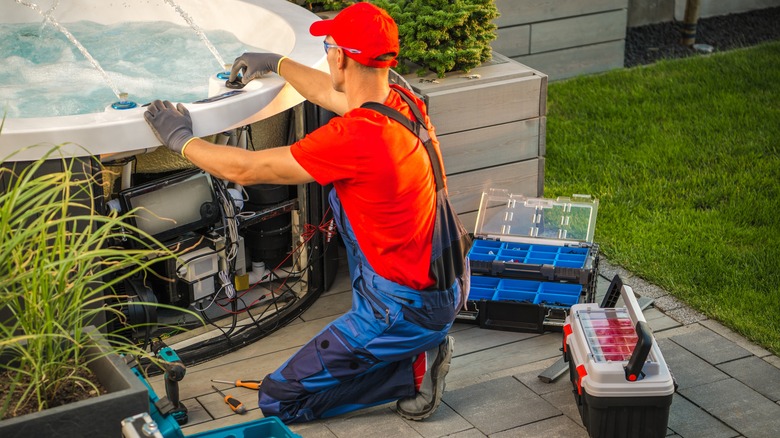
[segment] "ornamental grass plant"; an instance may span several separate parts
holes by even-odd
[[[88,365],[99,357],[84,355],[84,346],[91,343],[89,332],[92,325],[103,332],[112,347],[100,354],[148,355],[143,347],[122,336],[110,333],[109,327],[129,327],[122,310],[129,298],[120,292],[122,282],[132,277],[146,274],[151,263],[177,255],[141,230],[128,225],[125,219],[135,211],[108,215],[99,214],[96,200],[102,197],[100,178],[106,170],[93,171],[95,158],[62,158],[60,147],[55,147],[38,160],[26,166],[0,161],[0,181],[5,188],[0,193],[0,373],[4,380],[0,393],[0,419],[49,408],[71,398],[70,391],[100,392],[90,376]],[[136,250],[120,246],[119,241],[134,240]],[[58,163],[62,169],[52,172],[44,169]],[[136,303],[136,305],[164,305]]]
[[[551,197],[585,192],[601,199],[595,238],[608,260],[663,288],[682,302],[725,325],[776,354],[780,354],[780,198],[780,41],[749,48],[693,58],[664,61],[650,66],[625,69],[550,84],[548,91],[547,142],[544,196]]]

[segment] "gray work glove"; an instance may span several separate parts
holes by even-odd
[[[240,71],[242,75],[241,83],[246,84],[252,80],[260,77],[269,72],[277,73],[277,66],[280,59],[284,56],[273,53],[259,53],[247,52],[234,60],[228,82],[235,82]]]
[[[163,144],[173,151],[180,154],[184,145],[194,137],[192,127],[192,121],[188,110],[183,104],[179,103],[176,107],[169,101],[154,100],[149,106],[144,114],[144,117],[158,139]]]

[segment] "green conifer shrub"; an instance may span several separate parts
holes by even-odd
[[[428,70],[436,72],[439,77],[444,77],[446,72],[462,70],[466,72],[491,59],[491,43],[496,37],[496,26],[492,22],[499,14],[493,0],[372,0],[372,3],[384,8],[391,14],[399,26],[400,50],[400,58],[419,65],[418,75],[425,75]],[[406,65],[399,65],[398,72],[407,73]]]
[[[422,76],[429,71],[437,72],[438,77],[444,77],[447,72],[462,70],[467,72],[492,58],[490,43],[496,38],[496,25],[492,22],[499,14],[493,0],[369,0],[374,4],[387,10],[399,26],[400,50],[399,59],[409,61],[419,66],[417,73]],[[355,1],[321,0],[290,0],[299,4],[304,3],[311,9],[337,10]],[[402,61],[395,70],[403,74],[409,72],[406,64]]]
[[[305,7],[315,12],[326,11],[336,11],[344,8],[355,2],[354,0],[287,0],[289,1]]]

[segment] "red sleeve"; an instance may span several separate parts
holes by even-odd
[[[361,168],[361,152],[359,148],[360,142],[353,139],[354,133],[345,127],[346,120],[341,117],[335,117],[325,125],[319,128],[291,146],[291,153],[298,163],[321,185],[325,185],[337,180],[345,180],[353,178]]]

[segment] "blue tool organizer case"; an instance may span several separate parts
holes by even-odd
[[[472,266],[479,266],[482,261],[490,264],[494,262],[534,264],[538,265],[549,264],[555,267],[583,268],[587,260],[590,250],[584,247],[553,246],[522,243],[481,240],[476,240],[470,252],[470,259]]]
[[[482,195],[476,226],[474,243],[469,253],[471,273],[471,288],[467,310],[459,312],[458,319],[464,322],[474,322],[483,327],[508,330],[542,332],[546,329],[561,327],[571,306],[580,302],[594,302],[598,269],[598,245],[592,242],[598,201],[582,195],[557,199],[531,198],[510,194],[505,190],[492,189]]]
[[[483,300],[511,302],[569,308],[579,302],[582,291],[582,286],[578,284],[556,283],[481,276],[472,276],[470,300]]]

